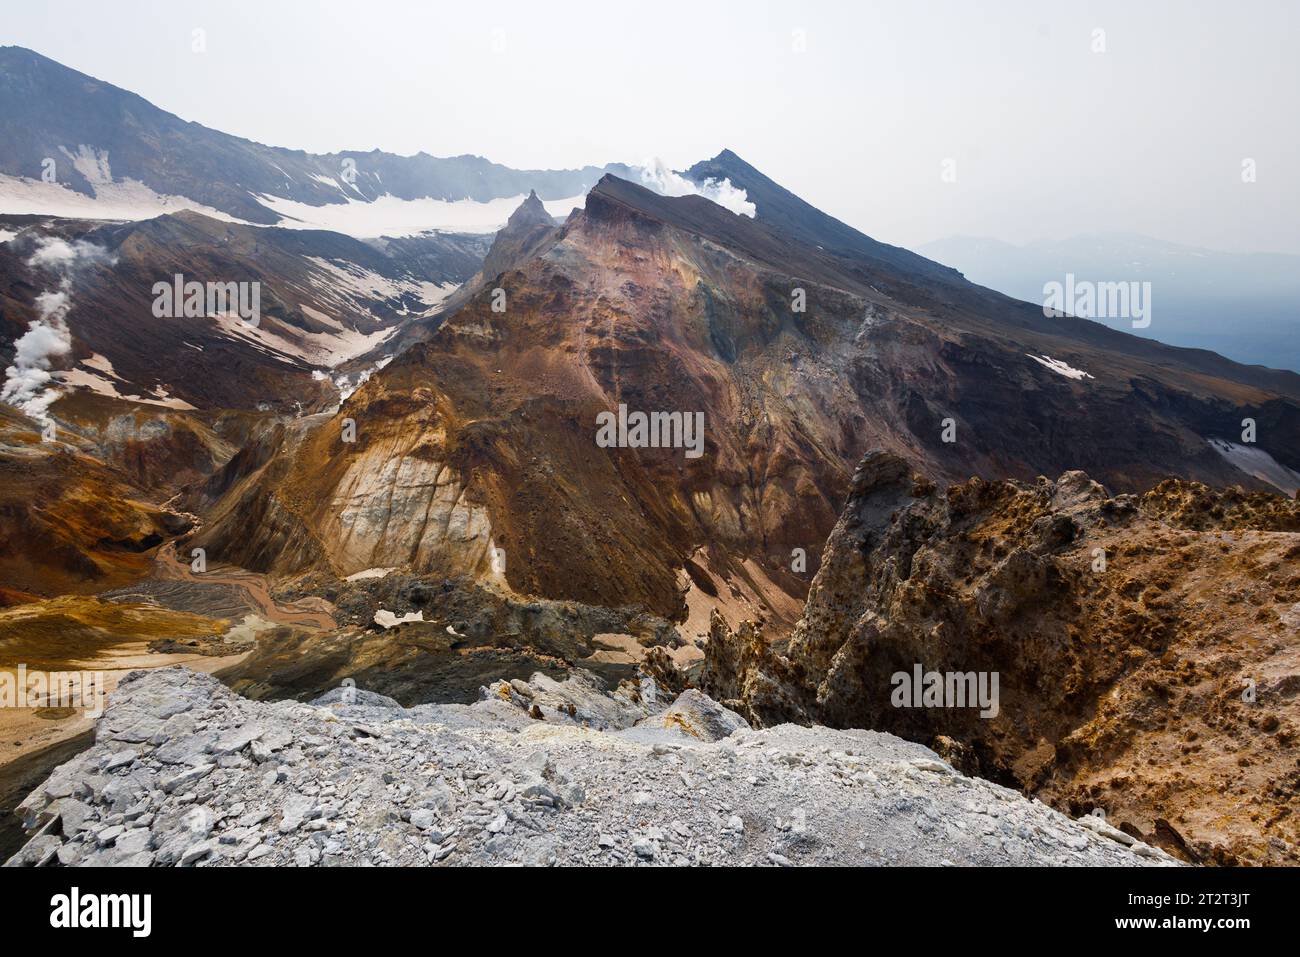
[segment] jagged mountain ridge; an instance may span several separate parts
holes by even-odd
[[[431,574],[470,574],[502,581],[517,592],[601,604],[637,603],[679,622],[687,615],[686,591],[739,592],[774,623],[796,609],[806,581],[790,570],[794,548],[806,550],[810,575],[848,487],[848,464],[874,444],[913,456],[936,478],[947,482],[971,474],[1033,476],[1085,465],[1119,488],[1141,489],[1172,473],[1224,484],[1263,485],[1210,448],[1204,436],[1234,430],[1246,411],[1261,417],[1261,444],[1284,462],[1296,461],[1288,443],[1298,427],[1295,375],[1269,373],[1136,339],[1076,319],[1056,326],[1037,309],[957,280],[935,289],[883,265],[803,243],[763,220],[737,216],[700,197],[665,198],[611,175],[594,188],[584,209],[547,238],[537,254],[496,278],[509,304],[497,313],[492,289],[482,288],[430,336],[378,373],[331,418],[306,423],[286,448],[265,450],[259,465],[192,506],[218,516],[197,540],[234,563],[287,575],[327,568],[339,576],[398,562]],[[701,410],[709,424],[705,456],[690,460],[678,450],[601,449],[594,443],[596,415],[621,403],[632,409]],[[1091,378],[1072,380],[1044,362],[1048,356],[1082,366]],[[962,439],[944,443],[941,422],[953,416]],[[357,423],[357,443],[341,442],[344,417]],[[808,292],[808,312],[790,308],[796,286]],[[491,571],[495,548],[507,556],[501,572]]]
[[[485,279],[494,278],[515,264],[526,260],[537,253],[541,245],[554,231],[557,224],[546,210],[535,191],[531,191],[523,203],[512,213],[505,226],[496,235],[490,249],[481,266],[480,275]]]

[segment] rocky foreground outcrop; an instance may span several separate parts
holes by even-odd
[[[885,734],[785,726],[759,731],[694,689],[666,702],[651,678],[606,695],[589,676],[495,683],[474,705],[423,705],[405,710],[390,698],[350,688],[336,689],[311,705],[287,701],[270,704],[243,699],[208,675],[173,667],[126,676],[98,724],[96,745],[56,770],[20,807],[34,835],[10,864],[166,865],[747,864],[898,864],[1133,865],[1173,863],[1168,856],[1093,818],[1075,822],[1002,786],[960,775],[928,749]]]
[[[1300,863],[1300,776],[1295,747],[1300,717],[1300,503],[1282,496],[1168,480],[1143,495],[1112,495],[1079,471],[1033,483],[973,480],[940,491],[897,456],[876,451],[864,457],[853,479],[851,497],[828,543],[802,619],[783,648],[772,648],[746,627],[734,632],[715,619],[702,680],[704,690],[759,725],[791,721],[878,729],[929,744],[963,769],[1013,785],[1075,816],[1100,808],[1110,822],[1189,861],[1220,863]],[[919,665],[926,672],[998,676],[997,714],[971,706],[898,706],[896,675],[913,675]]]
[[[230,687],[250,698],[312,700],[346,679],[407,704],[421,702],[474,703],[482,686],[499,679],[526,678],[539,671],[558,678],[572,665],[598,674],[611,684],[635,676],[650,648],[679,649],[683,642],[671,622],[636,608],[611,608],[517,596],[462,578],[432,581],[396,571],[379,578],[325,584],[336,618],[347,626],[328,632],[283,627],[259,634],[256,650],[223,675]],[[383,627],[375,622],[376,612],[390,612],[400,623]],[[628,651],[614,654],[604,649],[606,641],[624,641]],[[278,593],[299,598],[312,594],[307,587]]]

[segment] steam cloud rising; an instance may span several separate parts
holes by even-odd
[[[756,205],[748,200],[746,192],[734,186],[729,179],[718,180],[709,179],[697,184],[670,169],[656,156],[637,166],[642,185],[664,196],[699,195],[716,203],[736,214],[753,218],[756,213]]]
[[[48,421],[47,410],[59,395],[58,389],[50,385],[54,377],[50,370],[53,360],[71,351],[71,335],[65,319],[71,308],[73,276],[80,268],[97,263],[111,264],[114,260],[104,248],[84,241],[69,242],[58,237],[40,237],[36,250],[27,261],[27,265],[52,270],[61,275],[58,290],[42,292],[34,301],[39,316],[16,342],[13,364],[7,368],[3,385],[0,389],[0,400],[43,422]]]

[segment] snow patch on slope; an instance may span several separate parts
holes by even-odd
[[[286,228],[327,230],[359,238],[415,236],[430,232],[494,233],[504,226],[510,216],[526,198],[524,194],[482,202],[467,199],[454,201],[426,198],[407,200],[385,194],[370,202],[350,198],[346,203],[315,206],[279,197],[260,194],[254,198],[283,218],[279,225]],[[585,194],[546,202],[544,206],[551,215],[565,216],[573,209],[585,205]]]
[[[112,378],[121,379],[117,374],[110,360],[103,356],[97,353],[92,353],[91,357],[82,360],[80,364],[88,368],[105,374]]]
[[[397,300],[407,296],[413,296],[425,304],[425,315],[440,305],[458,288],[457,284],[449,282],[441,284],[413,279],[391,279],[347,261],[335,261],[310,256],[305,259],[314,266],[321,281],[315,284],[318,289],[334,293],[330,298],[338,300],[340,306],[356,309],[357,300]]]
[[[380,567],[367,569],[360,571],[348,576],[344,579],[347,582],[352,582],[375,579],[382,579],[398,569],[396,565],[389,567]]]
[[[294,364],[295,360],[331,368],[376,348],[397,331],[396,325],[367,334],[354,330],[343,329],[339,332],[304,332],[293,327],[266,321],[255,327],[235,314],[223,313],[208,316],[216,325],[219,332],[228,338],[242,341],[265,354],[288,364]]]
[[[442,303],[458,286],[453,283],[438,284],[412,278],[390,278],[346,261],[333,261],[318,257],[305,257],[311,268],[311,296],[331,310],[324,311],[307,303],[297,303],[303,314],[324,329],[309,331],[271,319],[264,319],[257,327],[232,314],[213,314],[208,317],[225,337],[241,340],[267,355],[291,364],[297,361],[331,369],[375,349],[397,332],[401,324],[391,323],[368,332],[347,326],[339,318],[368,312],[380,320],[373,308],[383,302],[399,314],[426,315]],[[350,385],[343,377],[333,379],[337,388],[349,394],[365,380]],[[421,308],[410,309],[407,303],[415,299]],[[322,372],[317,379],[330,378]]]
[[[1206,440],[1211,447],[1226,460],[1240,470],[1256,478],[1273,485],[1290,496],[1295,496],[1300,486],[1300,474],[1279,462],[1263,449],[1215,438]]]
[[[225,213],[184,197],[159,194],[137,180],[128,179],[118,182],[94,183],[94,197],[76,192],[60,184],[0,174],[0,214],[49,215],[64,218],[121,221],[138,221],[184,210],[191,210],[224,222],[243,222]]]
[[[374,370],[363,370],[358,373],[355,378],[343,373],[331,376],[320,370],[313,370],[312,378],[317,381],[329,380],[339,393],[339,404],[333,408],[334,412],[372,376]],[[381,364],[378,368],[382,368]]]
[[[158,386],[150,394],[124,394],[113,381],[99,373],[82,368],[78,368],[53,374],[64,385],[70,388],[82,388],[107,397],[179,410],[195,410],[194,406],[178,398],[173,398],[164,386]],[[84,360],[82,366],[89,365],[89,360]]]
[[[422,611],[411,612],[399,617],[393,612],[381,608],[375,614],[373,619],[375,623],[386,629],[392,628],[407,622],[420,622],[424,620]]]
[[[59,150],[72,161],[74,167],[91,185],[107,184],[112,183],[113,179],[108,152],[85,144],[79,144],[75,154],[65,146],[60,146]]]
[[[1079,369],[1070,366],[1066,363],[1046,355],[1038,356],[1031,354],[1025,354],[1030,358],[1054,372],[1071,379],[1079,381],[1085,378],[1094,378],[1091,374]]]

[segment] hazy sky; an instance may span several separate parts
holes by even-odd
[[[885,241],[912,246],[954,234],[988,235],[1015,242],[1101,231],[1133,231],[1216,249],[1300,252],[1300,3],[1293,0],[1126,0],[1112,3],[1065,0],[758,2],[414,2],[291,0],[248,2],[4,2],[0,43],[22,45],[137,93],[188,120],[271,144],[317,151],[379,148],[400,153],[479,154],[517,168],[569,167],[659,156],[678,169],[727,147],[824,210]],[[206,53],[192,52],[192,30],[206,31]],[[1258,181],[1242,183],[1242,162],[1254,159]],[[1097,29],[1104,30],[1105,52],[1093,52]]]

